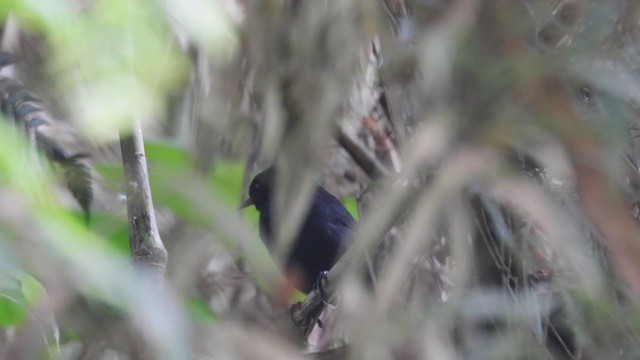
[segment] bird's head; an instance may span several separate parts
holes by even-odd
[[[250,185],[249,190],[249,198],[241,205],[241,209],[249,206],[254,205],[258,211],[267,210],[270,205],[270,201],[275,175],[274,167],[270,167],[255,176]]]

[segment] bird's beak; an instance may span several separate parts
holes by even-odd
[[[243,209],[252,205],[254,205],[254,204],[251,198],[247,198],[240,206],[239,209]]]

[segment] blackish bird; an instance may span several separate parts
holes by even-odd
[[[356,223],[352,216],[338,199],[321,187],[317,187],[307,215],[298,234],[293,241],[291,249],[284,265],[284,273],[290,279],[295,278],[293,285],[303,292],[308,294],[323,272],[330,270],[344,252],[349,242],[349,236]],[[254,205],[260,214],[259,223],[259,232],[261,238],[272,255],[276,245],[273,240],[273,206],[272,202],[274,189],[275,171],[273,167],[269,168],[255,176],[250,185],[249,192],[249,197],[240,208]]]

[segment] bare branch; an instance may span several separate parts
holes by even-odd
[[[375,155],[350,136],[343,130],[341,128],[338,137],[338,142],[341,146],[353,159],[358,166],[361,167],[370,178],[376,178],[380,176],[384,176],[388,174],[386,167],[377,159]]]
[[[157,226],[152,200],[147,168],[146,157],[143,142],[141,127],[139,122],[135,120],[132,134],[121,138],[121,145],[125,179],[127,183],[127,210],[129,222],[129,235],[131,254],[134,264],[150,271],[158,288],[162,286],[168,257],[167,252],[160,238]]]

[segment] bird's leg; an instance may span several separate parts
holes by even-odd
[[[317,322],[318,322],[319,314],[316,314],[316,311],[313,311],[305,316],[303,317],[295,315],[300,310],[302,306],[302,302],[297,302],[299,303],[294,304],[287,310],[291,318],[293,323],[306,334],[310,333]],[[322,304],[318,304],[317,306]]]
[[[327,276],[329,271],[323,271],[319,273],[318,278],[312,287],[312,291],[317,290],[320,296],[321,301],[324,306],[328,306],[330,304],[330,300],[327,295],[324,288],[325,284],[328,280]],[[321,329],[324,325],[320,318],[322,311],[320,311],[312,317],[312,322],[317,324]]]
[[[328,280],[328,271],[321,271],[316,282],[313,286],[313,290],[317,288],[323,303],[326,305],[336,305],[330,303],[330,300],[326,293],[324,288],[325,284]],[[330,297],[333,298],[333,296]]]
[[[322,329],[326,324],[320,319],[321,315],[325,309],[325,306],[332,305],[336,305],[329,302],[334,298],[333,294],[328,295],[325,289],[328,278],[328,271],[324,271],[319,274],[318,278],[312,287],[312,292],[317,293],[321,301],[312,301],[312,308],[305,310],[306,314],[304,317],[300,317],[297,313],[300,309],[303,303],[298,303],[291,306],[288,311],[294,324],[305,331],[307,336],[316,324]]]

